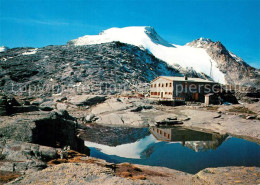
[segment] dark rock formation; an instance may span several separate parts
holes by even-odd
[[[3,116],[8,114],[8,110],[6,109],[8,109],[7,106],[8,108],[7,97],[3,95],[0,95],[0,116]]]
[[[11,117],[0,117],[0,132],[3,138],[8,139],[32,143],[53,147],[58,147],[71,146],[71,150],[72,149],[85,153],[89,152],[87,148],[85,148],[83,141],[77,137],[77,121],[72,117],[65,111],[61,112],[33,112],[22,114],[16,115]]]

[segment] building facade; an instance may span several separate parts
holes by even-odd
[[[176,77],[160,76],[151,81],[150,85],[150,96],[151,98],[155,98],[161,100],[187,101],[200,101],[204,102],[204,95],[210,93],[212,93],[217,87],[218,89],[218,83],[211,81],[203,79],[198,78]]]

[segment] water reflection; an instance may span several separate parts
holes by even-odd
[[[118,163],[127,162],[155,166],[161,166],[183,171],[190,173],[196,173],[199,171],[208,167],[233,166],[260,166],[260,147],[258,144],[244,140],[224,135],[205,133],[178,127],[168,128],[158,128],[154,127],[146,130],[140,129],[142,130],[135,129],[133,130],[117,128],[110,129],[102,128],[104,130],[100,133],[99,129],[92,129],[92,136],[104,137],[99,140],[85,140],[85,145],[91,148],[91,156],[107,160],[109,162]],[[145,133],[142,138],[140,133]],[[124,142],[119,139],[122,138]]]
[[[149,129],[151,133],[158,141],[175,142],[179,142],[184,146],[189,148],[197,152],[201,151],[205,151],[211,149],[215,149],[220,146],[227,137],[227,135],[214,134],[196,131],[179,127],[169,128],[164,128],[152,127]]]
[[[95,143],[93,142],[85,141],[85,145],[89,147],[92,147],[97,148],[103,153],[110,155],[115,155],[121,157],[134,159],[138,159],[143,158],[142,156],[143,151],[151,145],[157,142],[157,140],[151,135],[149,135],[135,142],[124,144],[119,145],[115,146],[111,146],[102,144]]]
[[[228,137],[225,135],[213,134],[195,131],[194,130],[184,129],[180,127],[166,128],[151,127],[149,130],[151,134],[144,136],[138,140],[129,139],[127,143],[119,141],[121,135],[122,140],[127,141],[126,137],[133,138],[133,132],[128,132],[129,134],[125,133],[120,135],[119,134],[111,134],[113,133],[117,133],[117,129],[113,128],[105,129],[110,131],[112,133],[106,132],[106,136],[102,135],[103,136],[98,138],[94,143],[93,138],[90,140],[85,140],[85,145],[89,147],[97,148],[103,153],[109,155],[115,155],[120,157],[136,159],[147,158],[152,154],[159,145],[157,147],[157,143],[164,142],[168,142],[172,144],[176,144],[180,143],[183,146],[187,147],[197,152],[201,151],[205,151],[211,149],[215,149]],[[138,130],[137,128],[133,129],[136,133],[147,133],[142,129]],[[93,129],[92,131],[91,135],[94,135]],[[110,141],[111,143],[107,142]]]

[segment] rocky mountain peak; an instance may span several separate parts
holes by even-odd
[[[227,50],[225,46],[219,41],[215,42],[209,39],[201,38],[200,38],[186,44],[186,46],[188,46],[196,48],[203,48],[211,58],[213,60],[217,63],[217,65],[221,72],[225,73],[225,79],[231,84],[245,84],[249,82],[252,84],[259,84],[259,75],[258,70],[248,65],[244,60],[233,53]]]
[[[214,43],[211,39],[207,38],[204,38],[202,37],[186,44],[186,46],[189,46],[199,48],[204,48],[213,43]]]
[[[174,47],[173,45],[169,43],[159,36],[159,35],[154,28],[150,26],[146,26],[145,28],[144,26],[144,31],[146,34],[154,43],[163,45],[167,47]]]

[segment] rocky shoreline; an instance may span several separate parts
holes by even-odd
[[[260,107],[257,103],[251,104],[224,106],[224,105],[205,107],[198,105],[172,107],[161,105],[150,99],[131,98],[127,97],[85,95],[36,98],[8,97],[1,94],[0,103],[0,183],[19,184],[27,184],[66,183],[83,184],[87,183],[100,184],[148,184],[218,184],[224,180],[226,184],[230,183],[251,184],[260,184],[260,167],[226,167],[205,169],[194,175],[166,168],[127,164],[128,163],[118,164],[109,163],[100,159],[89,157],[89,149],[84,146],[84,142],[81,136],[81,130],[89,124],[112,126],[145,127],[154,126],[159,123],[176,124],[183,127],[219,133],[234,135],[260,143],[259,111]],[[68,155],[62,160],[61,154],[64,150],[63,148],[69,146]],[[222,179],[224,173],[226,178]]]

